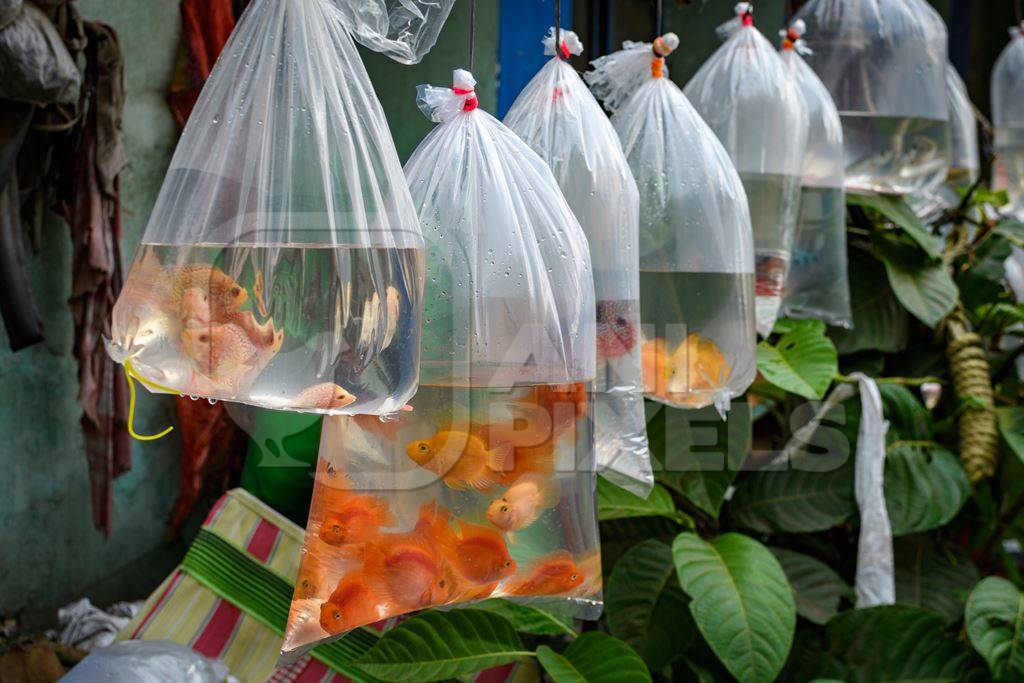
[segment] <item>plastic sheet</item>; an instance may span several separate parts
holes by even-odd
[[[945,180],[949,162],[949,138],[945,80],[947,33],[942,17],[924,0],[811,0],[795,16],[807,23],[807,42],[813,53],[806,58],[831,93],[843,120],[847,188],[859,191],[910,194],[933,190]]]
[[[417,63],[434,45],[442,27],[450,12],[455,0],[331,0],[342,13],[345,22],[358,42],[375,51],[385,54],[402,63],[411,64]]]
[[[515,134],[477,106],[472,75],[458,69],[451,89],[420,86],[418,100],[422,110],[439,124],[418,147],[405,168],[429,249],[420,391],[397,420],[382,422],[371,416],[326,418],[300,573],[282,652],[290,659],[314,644],[366,623],[417,609],[500,596],[520,600],[555,601],[579,617],[596,618],[601,610],[601,578],[596,514],[591,389],[595,373],[594,294],[587,240],[546,164]]]
[[[42,105],[53,104],[67,104],[77,101],[81,84],[81,76],[60,35],[42,10],[30,3],[13,3],[6,0],[0,2],[0,98]]]
[[[798,20],[784,33],[782,59],[792,81],[802,96],[808,115],[809,128],[801,181],[800,207],[793,250],[792,262],[785,289],[783,315],[795,318],[815,318],[840,327],[852,327],[846,243],[846,210],[843,186],[844,172],[842,128],[838,112],[828,91],[800,54],[806,51],[802,38],[805,28]]]
[[[562,30],[558,57],[555,48],[555,31],[553,27],[543,42],[546,54],[554,56],[522,90],[503,121],[547,162],[587,236],[594,272],[597,315],[597,377],[595,391],[595,443],[599,472],[612,481],[646,498],[654,483],[646,434],[640,350],[640,315],[638,259],[639,194],[614,128],[579,76],[565,59],[582,53],[583,46],[574,32]]]
[[[761,336],[769,336],[780,309],[790,262],[800,203],[801,176],[808,133],[808,117],[803,98],[793,82],[793,77],[770,42],[754,27],[751,3],[738,3],[736,7],[737,18],[731,26],[728,39],[704,64],[683,90],[689,100],[719,138],[732,159],[743,183],[752,220],[756,270],[756,327]]]
[[[207,658],[184,645],[168,641],[153,641],[129,640],[95,650],[79,663],[61,680],[67,683],[93,683],[100,681],[112,683],[237,683],[223,663]]]
[[[609,111],[640,192],[640,241],[639,246],[642,335],[641,358],[647,397],[672,406],[695,408],[715,404],[721,412],[727,410],[732,397],[744,392],[755,376],[754,281],[753,245],[749,213],[743,186],[724,148],[678,87],[668,79],[663,57],[679,44],[675,34],[666,34],[653,44],[626,42],[620,51],[594,61],[595,70],[584,77]]]
[[[1011,203],[1010,210],[1019,220],[1024,220],[1024,24],[1010,29],[1011,41],[1001,53],[992,72],[991,89],[992,118],[995,129],[995,162],[993,172],[994,188],[1007,190]]]
[[[346,26],[346,16],[332,0],[253,0],[215,66],[181,138],[113,314],[111,357],[131,367],[151,390],[236,401],[270,408],[334,413],[389,413],[400,409],[415,391],[422,303],[423,245],[418,222],[384,115]]]

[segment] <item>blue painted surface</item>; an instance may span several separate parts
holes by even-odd
[[[541,41],[554,22],[554,0],[507,0],[500,3],[498,58],[500,66],[498,82],[498,118],[503,117],[523,88],[549,58],[544,55]],[[565,29],[572,29],[571,23],[573,8],[573,0],[561,0],[561,26]]]

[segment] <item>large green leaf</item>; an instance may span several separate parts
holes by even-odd
[[[934,327],[951,312],[958,298],[958,289],[946,265],[939,261],[926,261],[916,252],[896,240],[878,237],[874,240],[875,252],[884,263],[890,284],[896,296],[908,311],[926,325]]]
[[[978,580],[978,571],[965,551],[955,546],[938,543],[924,535],[897,538],[894,544],[896,601],[901,604],[915,605],[932,610],[941,615],[946,622],[951,624],[962,617],[967,595]]]
[[[726,492],[740,469],[750,449],[752,426],[750,405],[742,401],[734,401],[725,421],[713,407],[696,410],[678,410],[648,401],[646,405],[648,410],[647,432],[656,472],[657,481],[677,492],[698,508],[712,517],[717,518]]]
[[[961,462],[957,457],[937,443],[896,441],[889,445],[886,456],[884,490],[887,508],[894,535],[903,535],[935,529],[948,523],[965,503],[969,494],[969,483]]]
[[[876,350],[886,352],[897,352],[903,350],[907,343],[909,322],[907,312],[896,298],[888,283],[884,265],[866,250],[852,246],[849,250],[848,276],[850,282],[853,328],[849,330],[831,329],[830,333],[840,354],[848,354],[868,350]]]
[[[850,463],[829,472],[812,472],[797,470],[751,472],[739,481],[729,507],[733,520],[739,525],[761,532],[810,532],[826,530],[843,523],[856,514],[853,486],[853,469]]]
[[[848,204],[872,209],[883,216],[904,231],[909,237],[915,241],[930,258],[937,259],[941,254],[941,241],[927,227],[905,201],[896,196],[875,194],[847,193],[846,198]]]
[[[576,632],[573,626],[571,618],[551,612],[534,605],[527,605],[514,603],[499,597],[469,604],[471,608],[495,613],[507,619],[519,632],[536,635],[564,635],[575,636]]]
[[[997,409],[999,430],[1005,443],[1018,459],[1024,462],[1024,407],[1018,406],[1010,406]]]
[[[655,484],[647,500],[610,482],[602,477],[597,478],[597,498],[599,519],[603,521],[631,517],[659,516],[682,522],[682,517],[677,510],[669,492],[662,486]]]
[[[401,623],[383,636],[369,651],[354,661],[357,666],[372,675],[386,681],[432,681],[463,675],[510,662],[534,654],[524,648],[512,623],[500,616],[483,610],[461,609],[444,612],[427,611]]]
[[[753,539],[737,533],[727,533],[709,542],[690,532],[678,535],[672,548],[680,585],[691,600],[690,611],[701,633],[719,659],[732,674],[743,683],[766,683],[775,679],[785,662],[791,646],[796,622],[796,610],[792,592],[782,568],[768,549]]]
[[[783,389],[809,399],[821,399],[837,373],[837,354],[835,346],[825,333],[825,323],[815,320],[791,321],[789,330],[774,346],[766,340],[759,343],[757,349],[757,367],[766,380]]]
[[[927,440],[933,437],[934,427],[931,414],[923,404],[907,387],[900,385],[883,383],[878,385],[883,404],[883,410],[885,417],[890,423],[888,436],[908,440]]]
[[[994,678],[1009,681],[1024,681],[1024,596],[1011,582],[999,577],[987,577],[976,586],[969,596],[965,611],[966,630],[972,646],[985,660]]]
[[[554,683],[640,683],[651,681],[651,676],[642,659],[624,642],[601,632],[591,631],[580,636],[560,655],[544,644],[537,649],[537,658]]]
[[[944,633],[944,623],[937,614],[912,606],[894,605],[846,611],[838,615],[829,622],[826,631],[830,654],[853,670],[848,680],[860,683],[896,683],[900,682],[929,683],[953,683],[963,680],[962,675],[969,665],[969,652],[955,637]]]
[[[773,547],[769,549],[779,562],[793,590],[797,613],[815,624],[824,624],[837,613],[841,598],[850,596],[852,592],[850,588],[834,570],[819,560],[804,554],[781,548]]]
[[[658,671],[683,654],[693,635],[693,625],[686,607],[687,601],[679,586],[671,548],[667,543],[649,539],[638,544],[625,553],[614,565],[607,582],[605,594],[605,611],[610,632],[627,643],[642,656],[652,670]]]

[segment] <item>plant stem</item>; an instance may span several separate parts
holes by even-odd
[[[918,377],[900,377],[881,377],[873,378],[876,383],[881,384],[894,384],[906,386],[920,386],[927,383],[947,384],[947,381],[939,377],[932,376]],[[835,377],[835,381],[847,383],[856,383],[857,380],[845,375],[840,374]]]

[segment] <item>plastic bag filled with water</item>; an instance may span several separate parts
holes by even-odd
[[[842,128],[838,112],[828,91],[800,54],[807,51],[802,38],[806,27],[798,19],[783,35],[782,60],[807,109],[809,127],[801,181],[799,212],[790,268],[786,284],[782,314],[789,317],[821,319],[831,325],[848,328],[852,326],[846,242],[846,211],[843,185],[844,173]]]
[[[428,247],[420,389],[407,410],[388,422],[367,415],[326,418],[298,585],[292,603],[283,650],[289,657],[365,623],[419,609],[496,597],[543,602],[578,617],[596,618],[601,608],[601,578],[595,496],[592,387],[595,373],[594,292],[587,240],[548,167],[519,137],[477,106],[472,75],[458,69],[451,89],[420,86],[420,105],[439,125],[423,140],[405,167]]]
[[[554,27],[544,40],[545,54],[553,56],[519,95],[503,121],[547,161],[588,239],[594,273],[597,316],[597,377],[595,391],[595,442],[599,472],[616,483],[646,498],[653,484],[646,432],[640,352],[640,318],[638,256],[639,199],[636,186],[615,130],[593,96],[567,59],[582,52],[583,46],[574,32],[560,31],[560,44],[556,52]]]
[[[678,36],[670,33],[650,43],[625,42],[622,50],[593,61],[594,70],[584,75],[592,90],[609,111],[640,193],[640,223],[639,242],[641,322],[641,360],[647,397],[675,407],[696,408],[713,404],[726,411],[732,397],[742,394],[755,376],[754,279],[753,246],[750,219],[742,183],[721,143],[668,75],[664,60],[678,44]]]
[[[941,16],[924,0],[811,0],[795,15],[807,25],[807,43],[813,52],[806,59],[832,94],[843,123],[847,190],[911,195],[936,188],[945,180],[949,164],[949,121],[945,81],[947,54],[947,31]]]
[[[153,390],[241,402],[269,408],[336,413],[389,413],[400,409],[415,391],[422,303],[423,244],[416,215],[384,115],[353,42],[352,8],[368,6],[351,0],[253,0],[219,58],[179,142],[114,312],[109,352]],[[427,13],[421,26],[437,28],[452,3],[422,2]]]
[[[704,64],[687,85],[684,92],[695,108],[715,132],[732,159],[743,183],[752,220],[755,254],[757,331],[766,338],[773,328],[780,309],[790,261],[800,203],[801,176],[808,131],[808,119],[805,105],[789,71],[770,42],[754,27],[751,3],[739,3],[736,7],[736,18],[719,31],[727,40]]]
[[[1024,22],[1021,26],[1010,29],[1011,40],[998,58],[991,77],[992,120],[995,130],[995,160],[993,172],[993,183],[996,189],[1007,190],[1011,204],[1010,210],[1019,220],[1024,220]]]

